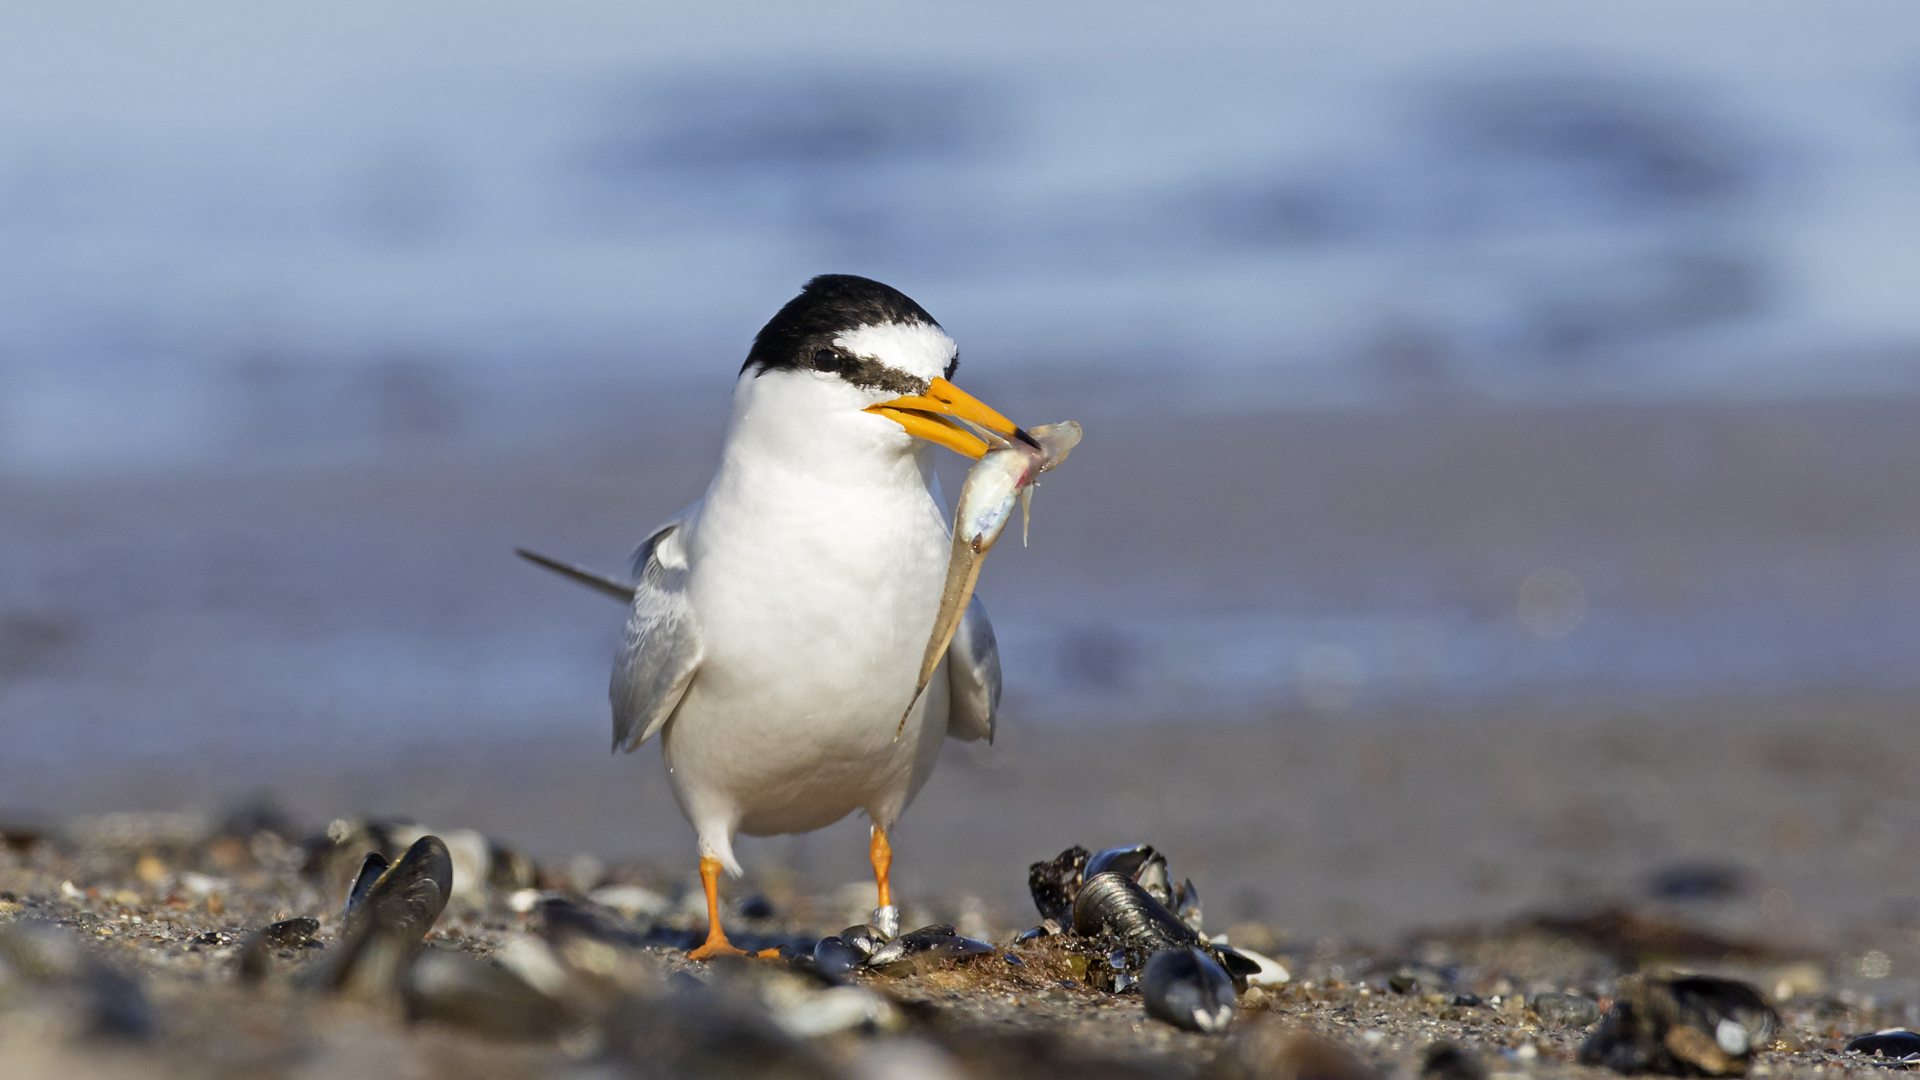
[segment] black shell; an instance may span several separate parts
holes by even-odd
[[[865,957],[859,950],[838,936],[821,938],[814,947],[812,958],[815,969],[824,974],[836,976],[846,974],[861,964]]]
[[[869,924],[858,924],[842,930],[838,937],[858,954],[863,961],[888,941],[888,937],[877,928]]]
[[[1735,980],[1698,976],[1667,979],[1643,978],[1625,981],[1613,1005],[1582,1046],[1577,1059],[1584,1064],[1600,1065],[1622,1072],[1650,1071],[1681,1074],[1728,1075],[1744,1073],[1751,1054],[1771,1042],[1781,1021],[1758,989]]]
[[[1089,879],[1100,873],[1111,871],[1121,873],[1138,883],[1157,900],[1171,908],[1176,902],[1166,858],[1150,845],[1139,844],[1107,848],[1089,857],[1082,873],[1083,879]]]
[[[343,920],[350,924],[356,912],[364,906],[368,894],[373,886],[390,868],[390,863],[380,852],[374,851],[367,854],[348,892],[343,908]]]
[[[1197,935],[1166,907],[1128,877],[1114,871],[1091,876],[1081,888],[1073,904],[1073,925],[1076,932],[1084,936],[1110,935],[1119,946],[1143,954],[1170,948],[1183,948],[1198,945]]]
[[[301,949],[313,944],[321,926],[316,918],[301,916],[276,922],[259,931],[264,944],[274,949]]]
[[[396,991],[407,965],[422,946],[425,936],[445,907],[452,890],[453,866],[447,847],[437,836],[421,836],[395,864],[374,876],[378,861],[370,855],[349,895],[341,946],[324,978],[331,987],[356,993]]]
[[[1166,860],[1150,845],[1140,844],[1107,848],[1087,856],[1083,872],[1086,878],[1105,872],[1117,872],[1137,881],[1141,871],[1150,862],[1157,860],[1163,866]]]
[[[925,961],[957,959],[993,952],[992,944],[957,934],[953,926],[941,924],[929,926],[903,934],[875,950],[866,960],[868,967],[889,968]]]
[[[1148,960],[1141,978],[1141,991],[1147,1013],[1183,1029],[1218,1034],[1226,1029],[1236,1010],[1234,983],[1225,969],[1205,951],[1190,947],[1158,951]]]
[[[1081,886],[1089,855],[1085,849],[1076,845],[1065,850],[1053,860],[1031,864],[1029,880],[1030,893],[1043,920],[1050,919],[1062,925],[1070,923],[1075,897]]]
[[[1920,1060],[1920,1035],[1906,1029],[1891,1029],[1853,1038],[1844,1046],[1847,1052],[1876,1056],[1897,1061]]]

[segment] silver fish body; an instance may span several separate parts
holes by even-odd
[[[982,559],[997,541],[1010,519],[1016,501],[1026,512],[1029,494],[1037,477],[1061,463],[1082,438],[1082,427],[1074,420],[1028,429],[1037,447],[993,437],[995,444],[969,471],[956,506],[950,558],[940,606],[913,693],[902,716],[896,739],[951,643],[977,584]]]

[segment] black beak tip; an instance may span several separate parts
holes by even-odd
[[[1016,427],[1013,434],[1015,439],[1034,449],[1038,450],[1042,449],[1040,445],[1024,428]]]

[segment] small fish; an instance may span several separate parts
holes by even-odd
[[[977,584],[982,560],[1004,530],[1016,501],[1021,506],[1024,545],[1030,513],[1030,494],[1037,477],[1060,464],[1082,439],[1082,427],[1074,420],[1028,429],[1038,448],[1002,439],[986,431],[994,446],[968,472],[956,507],[950,558],[941,603],[912,696],[896,730],[896,738],[904,731],[905,723],[951,643]]]

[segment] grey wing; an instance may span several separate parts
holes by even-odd
[[[972,598],[957,630],[947,656],[947,665],[951,696],[947,736],[964,741],[992,740],[1002,688],[1001,666],[994,634],[985,610],[977,595]]]
[[[688,569],[681,530],[688,513],[684,511],[655,532],[636,551],[630,564],[637,585],[613,673],[610,691],[613,715],[613,748],[632,751],[656,734],[673,715],[690,685],[704,654],[698,624],[686,595]]]

